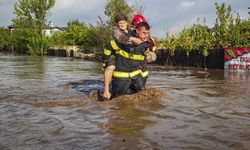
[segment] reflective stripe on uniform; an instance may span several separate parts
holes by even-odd
[[[149,71],[145,71],[141,73],[142,77],[145,77],[149,75]]]
[[[103,63],[102,66],[101,70],[103,70],[101,71],[105,70],[106,66],[106,63]]]
[[[125,51],[119,48],[114,40],[111,40],[110,45],[111,43],[111,47],[115,50],[116,50],[116,54],[118,54],[128,59],[136,60],[143,61],[145,58],[145,56],[136,54],[132,54]]]
[[[107,56],[111,55],[112,51],[104,48],[104,55],[108,55]]]
[[[110,42],[112,49],[113,49],[117,52],[115,53],[118,54],[128,59],[142,61],[146,58],[145,57],[144,55],[136,54],[129,53],[119,48],[116,43],[115,40],[111,40]],[[108,54],[105,54],[105,48],[104,50],[104,54],[106,55]]]
[[[110,41],[111,47],[115,50],[119,50],[120,49],[117,45],[115,41],[116,40],[112,40]]]
[[[128,59],[136,60],[143,61],[145,57],[146,56],[140,55],[127,53],[126,51],[119,49],[121,50],[116,51],[116,54],[118,54]]]
[[[123,78],[127,78],[134,77],[142,73],[142,71],[140,70],[135,70],[137,71],[130,72],[126,72],[114,71],[113,74],[114,77]]]

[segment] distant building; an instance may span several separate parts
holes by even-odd
[[[48,26],[46,25],[43,31],[43,35],[46,36],[50,37],[51,36],[56,32],[60,32],[65,30],[65,27],[52,26]]]
[[[43,32],[43,35],[46,36],[50,37],[51,36],[56,32],[61,32],[65,30],[65,27],[61,27],[50,25],[51,26],[46,25],[45,26],[42,32]],[[9,26],[8,27],[9,31],[12,33],[16,28],[16,26],[15,25],[11,25]]]

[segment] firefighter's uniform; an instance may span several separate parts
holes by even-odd
[[[115,63],[114,63],[116,67],[114,73],[113,72],[112,88],[111,92],[112,94],[112,98],[122,95],[137,92],[145,88],[145,85],[146,79],[148,75],[148,71],[143,68],[147,62],[146,57],[146,50],[150,47],[150,43],[149,42],[145,42],[137,46],[133,45],[134,44],[128,45],[123,45],[116,42],[114,41],[116,40],[112,40],[107,44],[105,45],[103,53],[103,59],[104,67],[108,65],[110,58],[110,56],[115,55]]]

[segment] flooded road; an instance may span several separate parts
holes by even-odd
[[[63,149],[67,150],[98,149],[171,149],[196,150],[212,150],[217,149],[224,150],[245,150],[250,149],[250,75],[211,70],[205,71],[192,68],[166,68],[162,66],[150,66],[150,76],[147,83],[148,90],[155,89],[148,98],[141,96],[142,101],[124,101],[120,100],[107,102],[99,102],[91,100],[87,92],[80,88],[73,88],[72,83],[80,85],[86,80],[103,80],[99,63],[77,59],[52,57],[35,57],[4,55],[0,53],[0,150],[14,150],[41,149],[48,150]],[[152,95],[160,90],[165,96]]]

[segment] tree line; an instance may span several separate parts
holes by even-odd
[[[48,49],[53,46],[64,45],[71,45],[78,46],[86,53],[99,53],[102,49],[105,43],[111,39],[111,31],[113,26],[115,25],[114,18],[117,14],[122,13],[126,14],[130,17],[134,14],[139,12],[143,14],[144,6],[129,6],[125,0],[107,0],[104,13],[109,19],[105,20],[99,16],[95,25],[90,24],[86,24],[77,20],[70,20],[67,24],[67,26],[64,31],[55,33],[50,37],[44,36],[43,30],[49,23],[50,10],[54,7],[56,0],[19,0],[14,6],[14,13],[15,17],[12,21],[16,28],[11,34],[7,29],[0,27],[0,49],[8,47],[14,48],[16,52],[24,54],[35,55],[46,55]],[[216,2],[215,5],[217,17],[213,27],[209,28],[206,24],[206,18],[202,19],[197,18],[197,22],[190,26],[183,28],[180,32],[173,34],[167,32],[165,38],[159,38],[155,37],[158,46],[174,54],[174,52],[178,49],[185,51],[187,55],[192,51],[200,51],[205,56],[209,56],[209,49],[232,47],[250,47],[250,18],[244,20],[240,19],[240,15],[232,13],[231,6],[224,3],[220,4]]]
[[[227,7],[225,3],[220,4],[216,2],[215,5],[217,17],[215,21],[214,26],[210,29],[206,24],[206,17],[202,21],[198,18],[196,23],[188,27],[184,27],[184,29],[177,33],[171,35],[167,31],[166,38],[159,41],[164,49],[172,54],[174,54],[176,50],[180,50],[185,51],[187,55],[192,51],[199,51],[205,57],[209,55],[209,50],[214,49],[218,49],[232,47],[250,47],[250,18],[241,21],[239,13],[233,14],[230,4]]]

